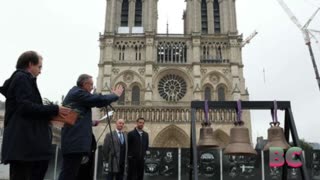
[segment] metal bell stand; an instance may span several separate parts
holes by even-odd
[[[191,142],[190,151],[190,165],[192,165],[192,168],[190,168],[189,177],[190,180],[194,177],[193,180],[198,180],[198,162],[197,155],[196,132],[196,109],[202,109],[205,105],[205,101],[191,101],[191,129],[190,144]],[[277,101],[277,105],[279,110],[284,110],[285,112],[284,132],[287,142],[289,142],[289,133],[290,131],[294,147],[295,146],[301,147],[300,143],[291,108],[290,101]],[[242,109],[263,110],[270,110],[274,108],[274,101],[241,101]],[[237,109],[237,101],[208,101],[209,108],[214,109]],[[310,176],[307,171],[306,163],[303,163],[302,167],[300,167],[301,174],[302,176],[302,180],[311,180]],[[283,167],[282,180],[287,180],[287,169],[286,165]],[[305,162],[303,156],[300,156],[300,161]]]

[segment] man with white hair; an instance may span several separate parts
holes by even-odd
[[[81,74],[77,81],[77,85],[71,88],[63,101],[63,105],[68,106],[76,110],[80,113],[76,122],[73,126],[63,126],[61,134],[61,146],[63,157],[63,161],[61,171],[59,176],[59,180],[75,180],[80,178],[88,180],[94,178],[92,177],[84,178],[83,176],[77,178],[81,164],[84,163],[83,159],[88,159],[95,150],[96,141],[92,134],[92,115],[91,108],[96,107],[104,107],[111,104],[113,102],[117,101],[123,92],[123,87],[120,85],[116,86],[112,91],[111,94],[104,95],[100,94],[92,94],[93,87],[93,83],[92,76],[85,74]]]
[[[104,157],[108,164],[108,171],[107,180],[113,180],[114,177],[117,180],[122,180],[126,179],[127,171],[126,172],[127,166],[127,150],[128,152],[127,134],[123,131],[124,125],[125,123],[123,119],[118,119],[115,124],[116,126],[115,130],[110,133],[107,133],[104,140],[103,151]]]

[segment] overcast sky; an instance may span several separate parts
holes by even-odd
[[[15,69],[16,60],[21,53],[27,50],[36,50],[44,57],[42,74],[38,77],[38,85],[42,96],[54,101],[60,101],[61,97],[74,85],[79,74],[87,73],[97,77],[98,73],[99,47],[98,39],[99,33],[104,31],[106,0],[1,0],[0,8],[0,85],[4,82]],[[318,130],[320,123],[320,92],[315,77],[308,50],[304,43],[301,32],[291,21],[276,0],[237,0],[237,13],[238,31],[246,38],[256,29],[258,34],[243,50],[244,73],[251,100],[284,100],[291,101],[293,113],[300,138],[304,138],[308,141],[320,142]],[[158,33],[166,33],[166,22],[169,21],[169,33],[182,33],[183,29],[182,14],[185,7],[185,0],[158,0],[159,12]],[[320,0],[284,0],[303,25],[320,4]],[[269,111],[252,111],[252,118],[253,137],[260,135],[266,136],[267,128],[271,118]],[[313,42],[313,47],[317,63],[320,67],[320,45]],[[310,28],[320,30],[320,12],[310,24]],[[283,120],[283,113],[279,112],[279,119]],[[0,95],[0,100],[4,101],[4,97]],[[320,41],[320,33],[318,37]]]

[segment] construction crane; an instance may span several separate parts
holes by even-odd
[[[308,29],[308,27],[311,22],[317,13],[320,9],[319,7],[308,20],[303,27],[301,24],[288,7],[283,0],[277,0],[281,6],[287,14],[292,21],[303,33],[304,39],[306,44],[309,43],[310,43],[310,36],[316,39],[314,35],[311,32],[311,31],[316,32],[320,32],[320,31]]]
[[[320,79],[318,69],[315,60],[311,44],[310,36],[315,39],[316,39],[314,35],[312,34],[309,29],[307,29],[310,23],[320,9],[319,7],[308,20],[303,27],[301,24],[283,0],[277,0],[278,2],[294,24],[302,31],[305,43],[308,47],[314,70],[319,89],[320,91]],[[316,30],[311,30],[311,31],[315,31]]]
[[[313,34],[312,35],[311,31],[315,32],[315,30],[311,30],[307,29],[307,28],[312,20],[320,9],[319,7],[308,20],[303,27],[298,20],[291,11],[288,7],[283,0],[277,0],[287,14],[290,18],[302,32],[303,34],[305,43],[308,47],[310,55],[315,73],[319,89],[320,89],[320,79],[318,69],[314,58],[313,49],[312,51],[310,36],[317,40]]]
[[[249,41],[254,38],[258,33],[256,30],[248,36],[241,44],[241,47],[243,47],[247,44],[251,42]]]

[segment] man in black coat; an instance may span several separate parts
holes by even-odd
[[[16,70],[9,79],[5,81],[4,85],[0,89],[0,93],[6,97],[5,108],[4,130],[1,157],[2,155],[2,163],[10,163],[10,180],[43,180],[48,167],[48,162],[52,155],[52,150],[51,146],[52,138],[52,134],[49,120],[60,113],[66,115],[70,110],[70,109],[57,106],[58,105],[43,105],[41,96],[36,83],[36,77],[40,74],[42,66],[42,58],[36,51],[26,51],[18,59],[16,66]]]
[[[68,106],[80,113],[76,122],[73,126],[63,126],[61,134],[61,146],[63,157],[63,162],[61,171],[59,176],[59,180],[75,180],[78,174],[80,166],[84,159],[89,159],[91,156],[94,149],[95,139],[92,135],[92,115],[91,108],[96,107],[104,107],[108,105],[117,100],[121,95],[123,91],[123,87],[119,85],[114,89],[112,90],[112,94],[107,95],[95,94],[90,94],[93,89],[93,83],[92,76],[85,74],[79,76],[77,81],[77,85],[70,89],[63,102],[63,106]]]
[[[149,145],[149,140],[148,133],[144,131],[143,130],[145,119],[141,117],[139,117],[136,121],[136,125],[135,129],[129,132],[128,135],[128,158],[129,164],[128,175],[127,180],[143,180],[144,172],[144,161],[145,155]]]

